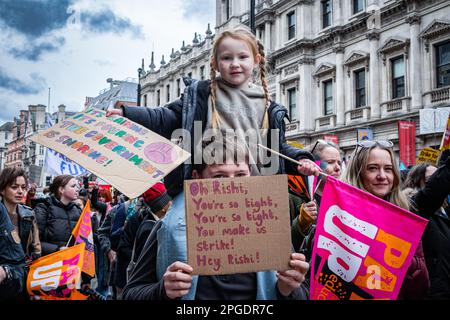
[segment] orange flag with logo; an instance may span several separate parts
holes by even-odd
[[[72,232],[75,239],[75,244],[85,243],[84,263],[83,264],[82,271],[94,278],[95,274],[95,259],[94,246],[93,233],[91,219],[91,211],[90,202],[88,201],[85,206],[77,223],[75,227]]]
[[[42,300],[70,300],[79,299],[78,295],[73,294],[77,292],[76,288],[80,280],[84,256],[85,244],[81,243],[72,247],[56,252],[38,259],[33,262],[30,267],[27,279],[27,291],[32,296],[38,296]]]

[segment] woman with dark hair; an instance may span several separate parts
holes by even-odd
[[[409,170],[403,185],[405,189],[410,188],[414,190],[422,189],[425,185],[429,178],[437,169],[437,167],[428,163],[423,163],[413,167]]]
[[[355,187],[400,207],[407,210],[410,210],[409,198],[401,191],[401,180],[399,168],[393,152],[393,143],[389,141],[372,141],[366,140],[358,143],[352,158],[345,173],[344,181]],[[399,294],[399,299],[406,299],[415,300],[424,298],[429,287],[429,282],[428,273],[424,259],[422,246],[420,243],[408,269]]]
[[[0,301],[5,300],[22,299],[26,284],[25,285],[26,273],[25,256],[14,226],[12,224],[8,214],[7,209],[1,201],[0,204]]]
[[[445,200],[441,207],[427,218],[429,218],[429,222],[422,237],[425,259],[429,273],[430,279],[430,289],[426,298],[435,299],[450,299],[450,219],[448,213],[448,204]],[[425,188],[432,175],[439,169],[431,164],[424,163],[413,167],[409,173],[405,182],[405,192],[413,195]],[[444,185],[435,184],[437,187],[442,189]]]
[[[81,210],[74,202],[78,198],[79,186],[78,182],[73,176],[67,175],[61,175],[56,177],[50,187],[51,196],[42,203],[40,203],[35,207],[35,211],[40,233],[43,256],[65,248],[71,236],[71,233],[77,222],[81,214]]]
[[[19,237],[27,261],[29,262],[40,257],[41,255],[41,245],[37,223],[33,210],[29,207],[22,204],[22,198],[26,195],[28,182],[25,172],[22,168],[5,168],[0,174],[0,193],[3,203],[7,209],[9,217],[14,226],[15,230]]]

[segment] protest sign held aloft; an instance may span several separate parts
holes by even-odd
[[[105,111],[89,108],[84,111],[62,121],[56,125],[32,137],[31,140],[59,152],[109,183],[130,198],[134,198],[140,195],[190,157],[189,153],[185,151],[168,140],[126,118],[118,116],[106,117]]]
[[[429,147],[422,149],[416,161],[416,164],[426,163],[430,163],[434,165],[436,165],[440,152],[439,150],[436,150],[432,148],[427,148]]]
[[[312,300],[396,299],[400,290],[402,283],[427,223],[423,218],[363,191],[331,177],[327,177],[320,206],[314,242],[313,255],[311,265],[311,285],[310,296]]]
[[[65,156],[60,153],[50,149],[46,150],[45,166],[46,172],[49,174],[57,176],[58,175],[66,175],[79,176],[85,174],[87,170],[75,163]]]
[[[188,264],[194,268],[194,274],[205,275],[229,274],[270,270],[287,270],[291,251],[290,227],[288,201],[287,175],[278,175],[277,176],[236,178],[228,179],[213,179],[191,180],[185,182],[186,222],[188,258]],[[276,186],[276,188],[267,188],[267,186]]]

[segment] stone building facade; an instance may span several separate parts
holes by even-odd
[[[287,137],[306,146],[311,146],[326,135],[336,135],[346,158],[354,149],[357,139],[357,129],[367,128],[373,130],[375,140],[392,140],[398,153],[398,120],[416,121],[416,152],[426,146],[438,146],[442,135],[441,125],[450,109],[450,2],[443,0],[256,0],[256,34],[264,44],[268,58],[270,74],[269,82],[271,98],[285,106],[289,110],[291,121],[287,126]],[[192,45],[182,47],[181,51],[173,52],[168,63],[164,62],[159,70],[155,70],[152,62],[149,71],[144,73],[140,80],[142,86],[141,105],[152,106],[163,105],[178,96],[183,87],[181,77],[189,74],[194,78],[209,77],[209,58],[213,36],[209,29],[204,40],[200,41],[195,37]],[[249,24],[249,1],[233,0],[216,0],[216,33],[241,23]],[[435,120],[434,130],[422,130],[422,122],[429,121],[431,111]]]
[[[0,172],[5,166],[7,150],[7,145],[11,140],[12,138],[13,122],[6,122],[0,126]]]
[[[12,126],[12,136],[6,146],[5,167],[20,167],[24,168],[30,181],[36,183],[40,186],[44,185],[46,180],[45,172],[43,172],[45,161],[46,147],[45,147],[30,140],[30,137],[46,129],[46,118],[50,117],[55,124],[65,119],[65,117],[74,114],[74,112],[67,112],[64,105],[58,106],[58,111],[51,115],[46,112],[46,106],[42,105],[29,105],[26,110],[20,110],[20,114],[18,118],[14,118]]]
[[[160,64],[160,68],[156,70],[155,59],[152,52],[151,62],[146,71],[144,64],[140,70],[140,77],[139,81],[141,94],[140,103],[141,106],[160,106],[165,104],[178,98],[185,88],[183,77],[190,77],[196,79],[208,79],[210,76],[210,56],[212,47],[213,35],[209,25],[204,35],[195,34],[191,44],[186,45],[184,41],[179,50],[172,49],[167,63],[163,54]]]
[[[440,0],[324,0],[276,1],[257,1],[256,12],[257,35],[265,45],[271,68],[270,90],[272,98],[286,106],[290,112],[292,121],[288,126],[288,138],[306,145],[312,145],[325,135],[332,134],[338,137],[341,148],[348,157],[357,143],[357,128],[369,128],[373,130],[375,139],[393,141],[398,151],[398,120],[416,121],[416,151],[428,146],[438,146],[442,132],[436,127],[435,132],[422,134],[420,127],[420,109],[441,109],[440,115],[448,114],[450,103],[450,2]],[[243,23],[247,23],[248,13],[231,11]],[[234,1],[218,0],[217,5],[229,2],[233,7]],[[222,28],[229,22],[218,18],[218,22],[223,21]]]

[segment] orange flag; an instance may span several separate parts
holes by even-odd
[[[34,261],[30,266],[27,281],[27,291],[32,296],[39,296],[41,300],[75,300],[76,287],[80,280],[84,256],[85,244],[83,243],[51,254]]]
[[[311,199],[311,195],[309,194],[308,189],[302,177],[300,176],[292,175],[288,175],[288,187],[289,193],[291,193],[298,196],[305,196],[309,199]]]
[[[91,276],[91,277],[95,277],[95,261],[94,244],[92,227],[91,218],[91,211],[90,202],[88,201],[85,206],[77,223],[75,227],[72,232],[75,239],[75,244],[85,243],[84,263],[83,264],[82,271]]]
[[[449,149],[450,149],[450,113],[447,122],[446,129],[444,132],[440,148],[441,152],[442,151]]]

